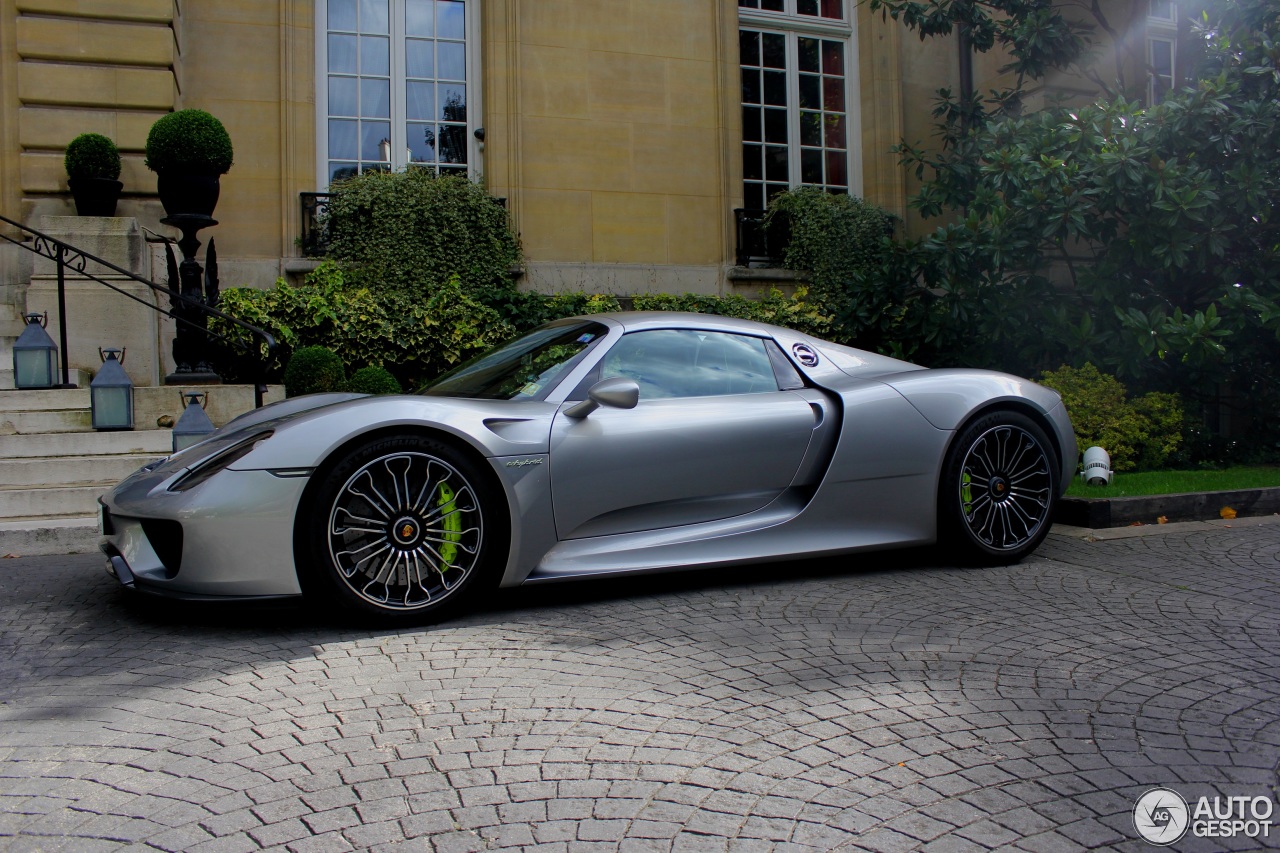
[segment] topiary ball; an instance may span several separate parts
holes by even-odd
[[[85,133],[76,137],[68,144],[63,164],[70,179],[94,179],[117,180],[121,170],[121,161],[116,144],[108,137],[95,133]]]
[[[387,394],[401,394],[403,390],[399,382],[391,373],[381,366],[371,365],[359,369],[352,374],[347,384],[347,390],[352,392],[372,395]]]
[[[221,121],[206,111],[195,109],[184,109],[163,116],[152,125],[145,146],[145,165],[155,172],[174,171],[217,176],[226,173],[233,163],[233,152],[231,140]]]
[[[288,362],[283,375],[286,397],[294,397],[312,393],[335,392],[345,390],[345,374],[342,361],[337,354],[322,346],[309,346],[297,350]]]

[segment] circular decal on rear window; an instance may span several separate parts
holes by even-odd
[[[794,356],[801,364],[807,367],[813,367],[817,365],[819,360],[817,353],[810,347],[802,343],[793,344],[792,351]]]

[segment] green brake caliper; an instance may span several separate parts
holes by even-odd
[[[967,470],[962,473],[962,485],[961,494],[963,505],[963,511],[966,517],[969,515],[972,503],[971,488],[972,479],[970,474]]]
[[[445,483],[441,483],[439,487],[439,499],[437,505],[442,511],[445,543],[441,545],[440,554],[444,564],[440,569],[442,573],[455,562],[457,555],[457,543],[461,540],[462,524],[461,513],[457,511],[455,491]]]

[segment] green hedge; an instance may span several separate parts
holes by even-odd
[[[64,166],[69,178],[78,179],[95,179],[117,180],[121,170],[121,161],[116,144],[108,137],[95,133],[85,133],[78,136],[68,144],[64,158]]]
[[[283,375],[286,397],[294,397],[307,394],[340,391],[345,388],[345,374],[342,361],[333,351],[321,346],[309,346],[297,350],[290,359]]]

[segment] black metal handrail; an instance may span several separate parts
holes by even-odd
[[[261,339],[266,346],[269,355],[276,345],[274,337],[267,331],[229,315],[198,300],[190,298],[173,288],[157,284],[99,257],[0,214],[0,221],[30,235],[32,240],[18,239],[0,229],[0,238],[33,253],[54,261],[57,266],[57,275],[62,377],[63,385],[70,385],[67,360],[68,344],[66,327],[65,270],[69,268],[79,275],[96,282],[159,313],[214,337],[231,346],[238,346],[238,342],[220,333],[204,329],[172,310],[147,301],[88,271],[89,263],[97,264],[121,276],[146,286],[156,293],[168,296],[171,303],[179,302],[234,325]],[[262,365],[261,381],[255,384],[255,406],[261,407],[263,403],[267,359],[259,359]]]
[[[327,231],[321,224],[323,214],[327,209],[331,197],[331,193],[315,192],[300,192],[301,218],[301,228],[300,247],[304,257],[321,257],[326,254],[329,241]]]

